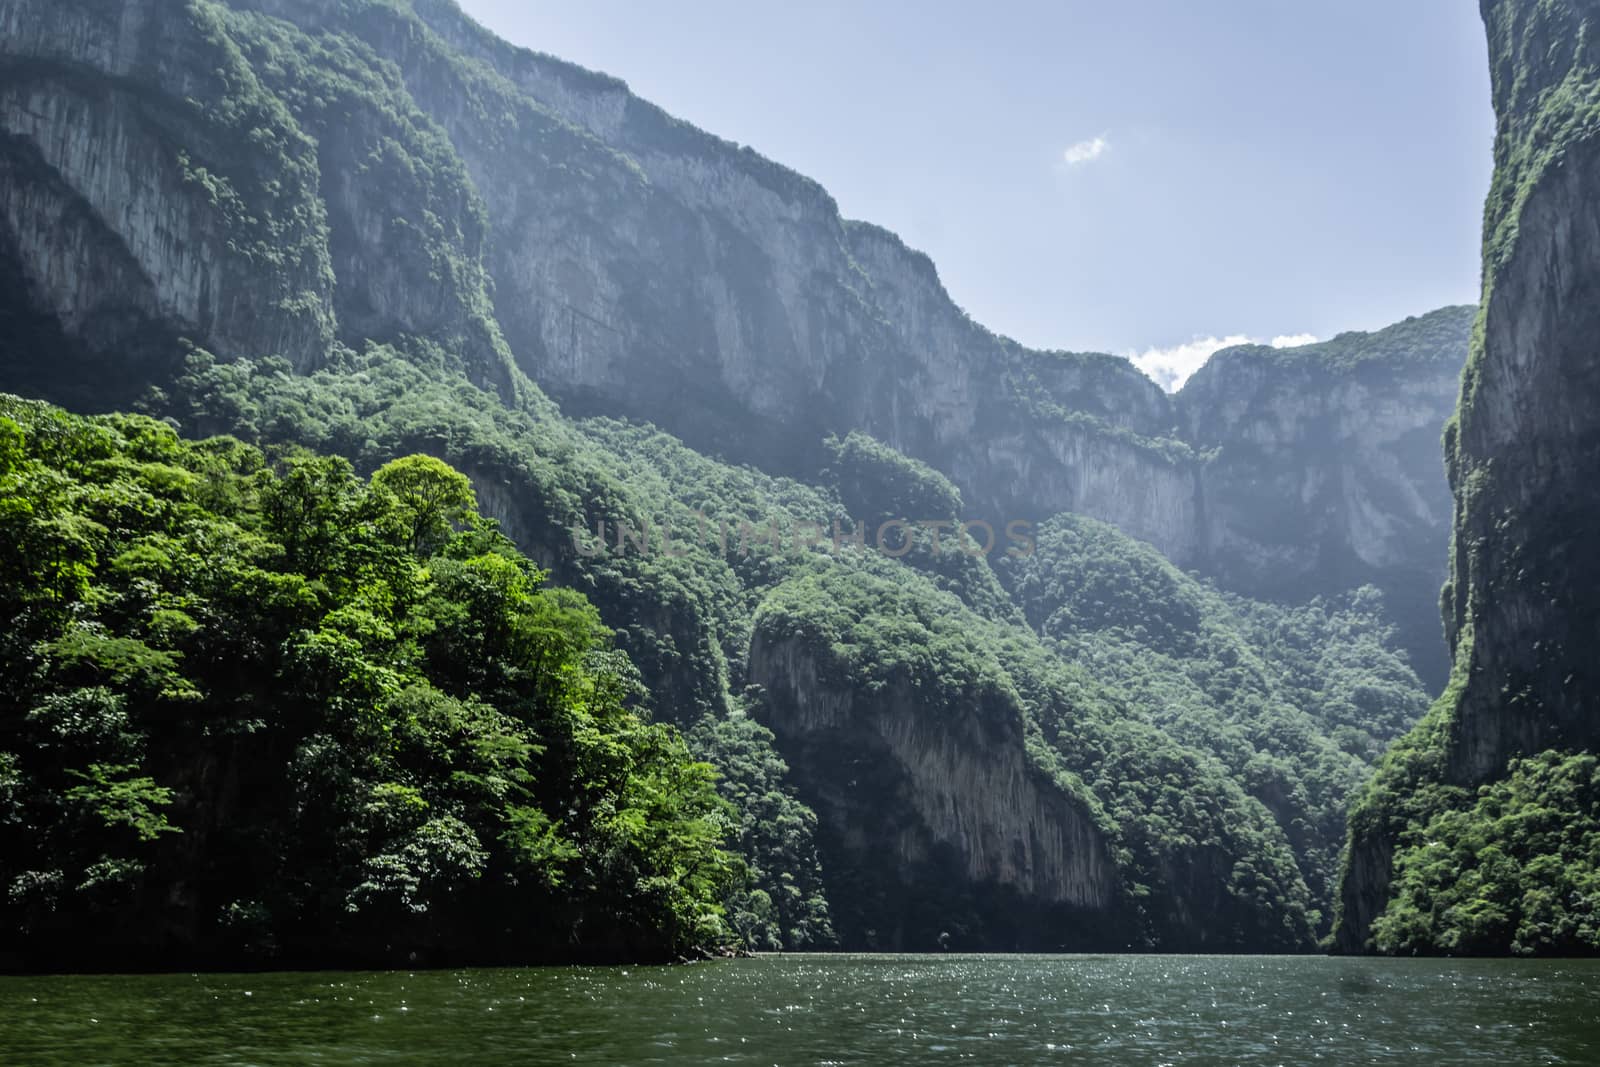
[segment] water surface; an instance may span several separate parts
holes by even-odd
[[[669,1064],[835,1065],[956,1063],[1005,1064],[1472,1064],[1600,1063],[1600,961],[1462,961],[1334,959],[1310,957],[788,955],[670,967],[567,968],[430,972],[0,978],[0,1065],[44,1065]]]

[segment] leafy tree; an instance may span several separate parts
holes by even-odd
[[[429,555],[448,540],[453,528],[476,504],[470,481],[442,461],[430,456],[414,455],[393,460],[378,469],[372,477],[373,488],[388,497],[412,551],[420,555]]]

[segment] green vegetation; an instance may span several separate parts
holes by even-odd
[[[961,498],[955,486],[940,473],[859,432],[852,432],[843,439],[831,438],[827,442],[831,455],[831,471],[841,499],[851,516],[875,531],[880,524],[894,520],[956,519],[961,513]]]
[[[1350,799],[1385,744],[1423,714],[1427,698],[1401,655],[1392,649],[1376,591],[1364,589],[1339,602],[1314,601],[1295,609],[1228,596],[1178,570],[1157,552],[1101,523],[1076,516],[1059,516],[1040,528],[1034,555],[1005,561],[1004,575],[1029,619],[1061,658],[1080,665],[1125,700],[1142,708],[1168,736],[1216,758],[1247,793],[1267,807],[1289,838],[1321,919],[1331,915],[1331,892]]]
[[[782,575],[789,561],[767,549],[725,559],[702,544],[682,556],[610,552],[586,558],[575,547],[603,522],[614,550],[617,524],[696,530],[695,513],[793,527],[800,515],[831,514],[838,506],[819,490],[709,460],[659,432],[604,419],[576,424],[552,416],[552,407],[529,385],[519,407],[429,365],[418,366],[391,346],[371,345],[362,354],[340,349],[314,374],[296,376],[277,361],[223,363],[198,350],[189,355],[186,373],[148,399],[151,410],[173,413],[195,435],[230,430],[261,445],[301,444],[348,457],[359,469],[373,470],[391,456],[422,450],[439,455],[475,478],[481,495],[492,493],[503,527],[566,584],[583,589],[615,631],[615,642],[637,666],[648,687],[639,700],[652,716],[681,725],[699,754],[729,773],[720,787],[732,800],[782,808],[796,829],[777,833],[749,832],[752,810],[741,807],[737,817],[746,828],[737,842],[755,880],[790,878],[803,894],[804,906],[773,913],[793,926],[760,930],[755,942],[796,948],[831,944],[817,865],[809,840],[812,814],[793,797],[767,734],[726,735],[715,726],[730,715],[740,686],[753,588]],[[735,755],[763,768],[758,790],[728,768]],[[744,888],[729,888],[729,915],[745,915]]]
[[[841,525],[842,530],[858,533],[864,546],[897,559],[931,577],[938,587],[956,594],[964,603],[990,618],[1019,622],[1021,618],[987,562],[1016,547],[1007,530],[983,520],[968,527],[960,492],[943,474],[861,433],[853,432],[842,439],[828,438],[829,465],[821,476],[835,489],[848,517]]]
[[[1547,751],[1535,757],[1511,761],[1508,777],[1480,787],[1474,795],[1455,790],[1452,804],[1435,808],[1425,822],[1413,822],[1398,840],[1390,902],[1372,926],[1376,949],[1390,953],[1437,954],[1590,954],[1600,951],[1600,759],[1591,753],[1575,754]]]
[[[777,755],[772,732],[743,713],[727,719],[702,723],[690,741],[697,750],[707,753],[719,771],[719,788],[741,814],[736,843],[739,853],[751,858],[745,882],[735,885],[726,899],[727,920],[745,947],[755,950],[818,950],[838,946],[816,846],[816,815],[795,797],[787,763]]]
[[[681,724],[697,754],[718,766],[742,828],[736,843],[752,879],[724,897],[730,920],[753,946],[855,944],[884,923],[869,912],[881,871],[858,872],[836,846],[818,851],[812,767],[785,767],[770,733],[739,713],[750,639],[755,627],[822,613],[873,639],[839,669],[865,692],[915,654],[928,699],[943,691],[959,715],[968,668],[1007,679],[1014,711],[1039,731],[1030,751],[1043,774],[1078,782],[1071,791],[1108,817],[1109,831],[1126,851],[1127,927],[1132,944],[1305,948],[1322,925],[1342,803],[1378,749],[1422,706],[1416,680],[1387,645],[1371,598],[1284,611],[1221,596],[1111,529],[1064,517],[1045,529],[1064,531],[1004,573],[1051,648],[1031,636],[985,557],[932,551],[924,539],[901,561],[858,550],[832,552],[831,530],[811,552],[724,549],[711,538],[681,542],[682,556],[615,551],[616,523],[695,532],[699,516],[792,530],[931,510],[959,516],[960,497],[938,473],[860,435],[836,441],[822,488],[715,461],[650,428],[601,419],[575,423],[547,416],[542,401],[511,409],[493,395],[413,364],[394,349],[373,345],[363,353],[342,352],[312,375],[193,353],[186,374],[153,400],[200,433],[233,428],[263,443],[304,441],[372,470],[392,455],[423,449],[439,454],[495,492],[497,513],[522,543],[594,601],[647,681],[650,713]],[[948,929],[953,908],[966,907],[975,944],[994,915],[970,900],[929,908],[929,924]],[[574,547],[573,525],[591,534],[604,522],[611,551],[587,558]],[[1199,909],[1229,915],[1195,939],[1187,917]],[[1074,591],[1069,610],[1042,610],[1063,589]],[[1203,889],[1175,887],[1178,870],[1194,872]],[[920,617],[949,637],[940,640],[906,621]],[[1096,531],[1079,547],[1065,533]]]
[[[478,513],[467,478],[431,456],[395,458],[364,483],[346,462],[292,450],[270,457],[229,437],[189,443],[145,417],[74,418],[49,407],[0,398],[0,535],[11,548],[0,567],[0,610],[11,621],[0,647],[0,879],[9,948],[60,964],[120,956],[150,961],[404,959],[411,950],[442,958],[665,957],[719,944],[727,937],[717,896],[737,873],[723,846],[731,813],[675,731],[628,711],[638,680],[581,594],[542,586],[544,576]]]
[[[1327,341],[1286,348],[1257,345],[1235,346],[1217,355],[1223,360],[1247,359],[1285,368],[1297,367],[1343,373],[1366,367],[1380,367],[1397,370],[1425,363],[1439,363],[1450,367],[1460,364],[1463,334],[1469,331],[1477,306],[1451,306],[1413,317],[1377,331],[1353,331],[1342,333]]]

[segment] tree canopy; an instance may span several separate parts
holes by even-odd
[[[65,959],[118,945],[132,954],[180,945],[194,958],[380,958],[404,952],[477,958],[673,956],[727,940],[719,897],[740,872],[724,846],[735,825],[708,765],[693,758],[675,729],[635,715],[639,677],[581,593],[543,586],[545,575],[478,513],[466,478],[433,456],[402,456],[362,480],[347,461],[286,448],[270,455],[226,437],[192,443],[144,416],[77,418],[39,404],[0,399],[0,540],[13,547],[0,562],[0,613],[12,621],[0,644],[0,857],[1,911],[12,948]]]

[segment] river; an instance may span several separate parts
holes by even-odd
[[[652,1064],[850,1065],[861,1064],[1339,1064],[1600,1063],[1600,961],[1406,960],[1304,957],[787,955],[677,966],[361,973],[292,973],[0,978],[0,1065],[86,1065]]]

